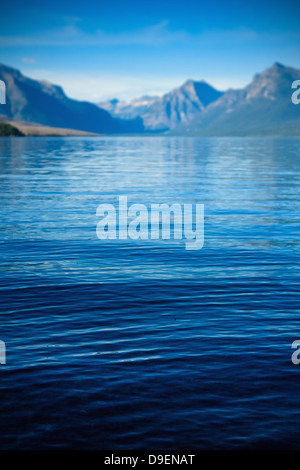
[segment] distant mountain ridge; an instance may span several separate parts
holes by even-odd
[[[157,96],[142,96],[142,97],[134,99],[129,102],[122,101],[115,99],[98,103],[96,104],[101,108],[107,110],[112,116],[117,117],[123,119],[134,119],[137,117],[141,116],[152,103],[160,98]]]
[[[217,90],[204,81],[198,81],[188,80],[182,86],[171,91],[160,97],[148,97],[148,96],[133,100],[128,103],[112,100],[108,102],[99,103],[99,106],[111,112],[113,116],[117,117],[128,118],[141,117],[146,130],[151,131],[164,131],[175,128],[180,124],[188,122],[192,119],[199,113],[204,110],[207,105],[216,100],[224,93]]]
[[[9,119],[37,123],[47,126],[72,129],[97,133],[119,133],[142,132],[144,129],[142,121],[139,117],[133,120],[125,120],[113,118],[108,112],[91,103],[74,100],[67,97],[61,87],[44,81],[39,81],[33,80],[22,75],[18,70],[0,64],[0,79],[4,81],[6,85],[6,104],[1,105],[1,114],[5,114]]]
[[[203,112],[187,123],[179,126],[169,134],[184,135],[213,136],[300,136],[300,106],[296,106],[291,102],[292,90],[291,86],[294,80],[300,79],[300,70],[277,63],[260,74],[255,75],[251,83],[243,89],[237,90],[228,90],[216,101],[210,104]]]
[[[291,100],[293,82],[300,79],[300,70],[274,62],[273,66],[254,76],[250,84],[241,89],[230,89],[225,92],[219,91],[203,81],[188,80],[181,86],[160,97],[154,96],[144,96],[128,103],[116,100],[96,104],[74,100],[67,97],[61,87],[44,81],[36,81],[23,76],[18,70],[0,64],[0,79],[6,83],[6,104],[1,104],[0,113],[7,117],[6,121],[12,125],[21,122],[27,128],[32,122],[48,127],[37,131],[45,133],[58,132],[57,128],[62,129],[61,135],[70,135],[74,130],[98,134],[118,134],[130,133],[141,134],[145,132],[189,136],[293,136],[300,137],[300,105],[293,104]],[[32,126],[27,132],[33,132]]]

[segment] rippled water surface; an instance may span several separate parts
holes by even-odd
[[[189,449],[216,448],[300,448],[300,367],[291,363],[291,343],[300,338],[299,308],[300,139],[240,139],[120,138],[1,138],[0,145],[1,222],[0,275],[1,296],[0,337],[7,346],[7,365],[0,365],[0,448]],[[202,251],[187,251],[182,240],[102,241],[96,237],[96,208],[101,203],[117,203],[118,195],[127,195],[129,203],[205,203],[205,242]]]

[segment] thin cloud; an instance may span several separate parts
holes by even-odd
[[[29,64],[34,64],[38,61],[34,58],[30,57],[23,57],[22,60],[22,62]]]
[[[31,46],[100,46],[113,47],[122,46],[160,46],[166,44],[194,44],[204,45],[222,42],[234,42],[256,41],[262,38],[264,34],[243,28],[234,30],[224,31],[204,31],[198,34],[193,34],[183,30],[172,30],[167,20],[154,25],[144,28],[115,33],[110,33],[100,30],[93,33],[88,33],[76,25],[74,21],[73,22],[59,29],[45,31],[41,33],[24,36],[5,36],[0,37],[0,46],[10,47]]]

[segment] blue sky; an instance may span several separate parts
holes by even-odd
[[[263,1],[204,1],[200,0],[170,1],[161,0],[145,1],[74,1],[54,0],[50,2],[16,0],[1,7],[0,26],[0,62],[17,68],[30,77],[47,80],[62,85],[69,96],[94,101],[112,98],[128,99],[146,94],[161,94],[181,84],[188,78],[203,79],[221,89],[245,86],[255,73],[261,71],[276,61],[300,68],[300,2],[287,0],[279,2]]]

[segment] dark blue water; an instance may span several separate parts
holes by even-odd
[[[300,338],[299,274],[300,180],[300,139],[238,139],[121,138],[52,138],[0,139],[1,231],[1,290],[0,339],[7,343],[7,366],[0,365],[0,448],[9,448],[184,449],[220,448],[300,448],[300,367],[291,362],[291,343]],[[205,203],[205,244],[201,251],[186,251],[182,240],[102,241],[96,237],[96,208],[101,203],[116,203],[119,195],[127,195],[130,203]]]

